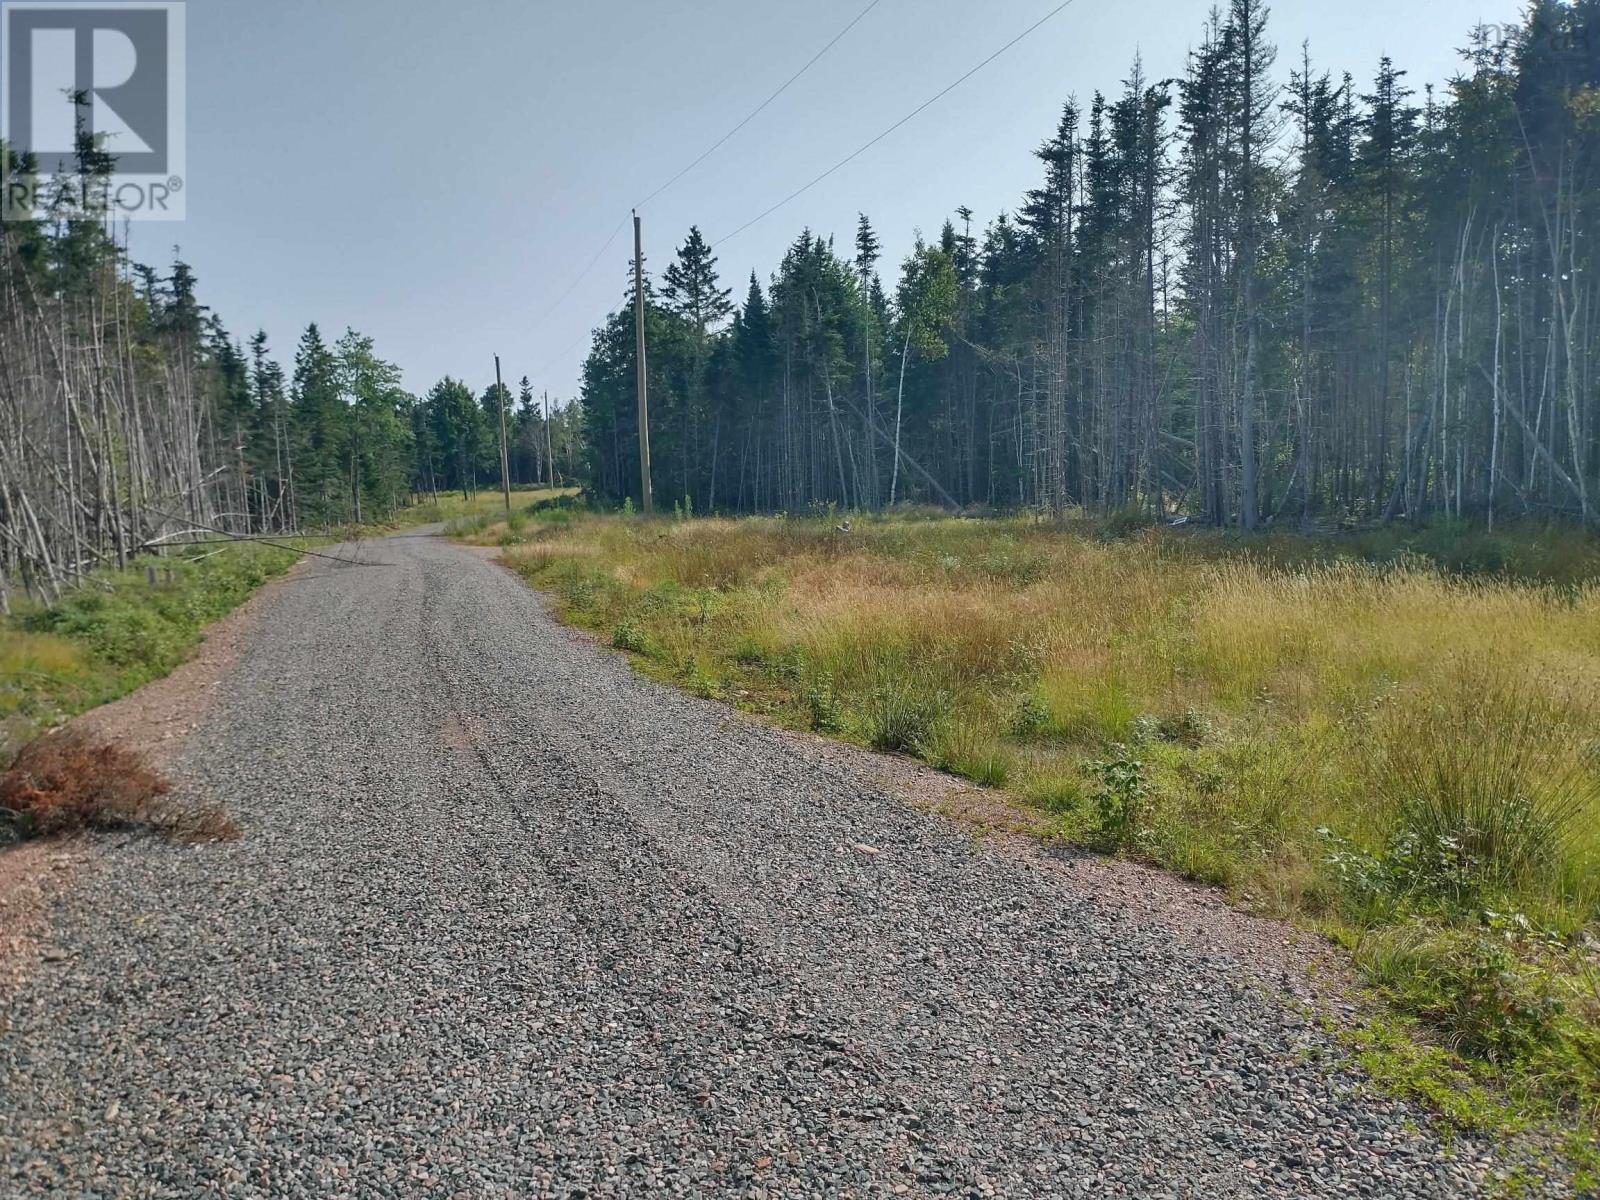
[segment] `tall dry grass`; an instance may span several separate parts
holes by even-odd
[[[1124,848],[1360,942],[1369,930],[1413,922],[1478,938],[1490,913],[1530,932],[1542,962],[1563,945],[1581,975],[1584,939],[1600,932],[1600,586],[1578,577],[1592,550],[1546,538],[1540,560],[1561,563],[1561,584],[1443,570],[1407,553],[1377,565],[1300,544],[1234,543],[1152,529],[1108,540],[1086,525],[1066,527],[1024,519],[858,519],[848,536],[825,521],[776,519],[656,521],[567,514],[560,523],[530,520],[508,540],[510,560],[530,579],[559,593],[572,619],[609,633],[653,672],[801,726],[911,755],[1035,802],[1066,836],[1095,841],[1107,812],[1122,812],[1103,780],[1140,788],[1137,820],[1117,838]]]

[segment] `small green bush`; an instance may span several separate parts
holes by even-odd
[[[844,726],[844,715],[843,710],[834,692],[831,679],[824,676],[812,681],[805,694],[805,701],[810,714],[812,727],[819,732],[832,734],[840,732]]]
[[[1039,737],[1049,732],[1051,725],[1051,714],[1047,705],[1034,695],[1028,695],[1021,700],[1011,717],[1010,730],[1016,737],[1029,738]]]
[[[1184,712],[1176,716],[1162,719],[1159,728],[1160,736],[1169,741],[1191,748],[1197,748],[1211,739],[1214,733],[1214,725],[1210,718],[1191,705],[1185,708]]]
[[[1528,1055],[1550,1041],[1564,1006],[1551,990],[1548,977],[1536,969],[1520,963],[1506,946],[1488,938],[1477,938],[1468,947],[1462,968],[1448,976],[1452,984],[1447,991],[1450,1009],[1442,1015],[1443,1023],[1457,1032],[1464,1050],[1493,1062],[1508,1062]]]
[[[1114,744],[1111,758],[1090,763],[1087,770],[1098,785],[1092,796],[1098,814],[1100,836],[1111,849],[1125,849],[1132,845],[1141,829],[1151,793],[1143,762],[1131,757],[1126,747]]]
[[[613,630],[611,642],[614,648],[647,656],[653,649],[653,645],[645,629],[637,622],[631,619],[624,619],[616,624]]]

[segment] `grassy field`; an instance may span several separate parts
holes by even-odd
[[[1452,528],[1330,542],[1002,518],[858,517],[847,535],[831,519],[643,520],[556,506],[520,511],[511,526],[477,519],[456,532],[505,547],[508,561],[529,580],[558,594],[568,619],[601,632],[653,674],[793,725],[916,757],[981,783],[1003,787],[1045,815],[1055,836],[1142,858],[1226,888],[1240,903],[1309,923],[1342,941],[1401,1018],[1433,1030],[1438,1050],[1385,1030],[1368,1031],[1368,1057],[1394,1084],[1427,1092],[1463,1124],[1490,1122],[1488,1081],[1514,1112],[1560,1112],[1568,1125],[1600,1117],[1600,590],[1600,545],[1569,533],[1525,529],[1490,535]]]

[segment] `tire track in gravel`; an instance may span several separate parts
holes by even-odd
[[[1487,1147],[1419,1132],[1419,1113],[1372,1096],[1319,1030],[1263,991],[1227,946],[1203,944],[1111,906],[1063,871],[979,845],[967,831],[887,797],[858,752],[797,741],[635,676],[619,657],[560,627],[514,576],[455,546],[411,537],[383,543],[372,565],[303,573],[273,596],[210,713],[182,744],[176,767],[182,787],[226,801],[246,829],[241,843],[191,850],[138,839],[110,845],[54,916],[63,961],[43,964],[0,1014],[0,1196],[1451,1196],[1479,1194],[1496,1164]]]
[[[499,764],[468,711],[456,699],[450,712],[479,768],[516,807],[526,822],[530,845],[546,875],[560,887],[575,920],[604,950],[601,962],[653,1017],[652,1028],[691,1028],[702,1044],[693,1050],[670,1038],[663,1043],[667,1075],[682,1109],[696,1118],[703,1133],[725,1143],[730,1132],[736,1149],[726,1155],[735,1177],[751,1164],[810,1154],[840,1162],[852,1154],[891,1170],[917,1158],[910,1146],[926,1135],[897,1123],[901,1106],[883,1090],[885,1067],[867,1046],[852,1045],[806,1018],[826,1015],[827,997],[807,993],[796,973],[782,969],[775,949],[738,918],[668,852],[616,797],[576,773],[573,762],[563,759],[553,777],[574,780],[571,786],[536,790],[512,777],[509,764]],[[698,1066],[708,1055],[738,1065],[717,1090],[739,1098],[737,1127],[720,1131],[709,1109],[721,1101],[701,1081]],[[454,677],[429,626],[435,616],[424,603],[424,631],[442,693],[453,698],[474,692],[470,663],[461,663],[466,677]],[[802,1109],[782,1082],[800,1058],[800,1075],[827,1082],[828,1099],[813,1095]],[[878,1135],[867,1145],[841,1145],[831,1135],[834,1120],[865,1120]],[[776,1089],[764,1077],[771,1076],[773,1054],[786,1065]],[[648,948],[670,943],[672,956],[654,961]],[[737,976],[742,1002],[725,995],[729,976]],[[798,1145],[785,1131],[795,1123],[806,1129]]]

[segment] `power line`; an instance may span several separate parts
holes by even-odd
[[[713,245],[721,246],[788,204],[860,156],[913,119],[1023,40],[1076,1],[1063,0],[1058,5],[980,62],[900,119],[802,186],[728,234],[711,241]]]
[[[642,208],[663,193],[710,156],[746,126],[806,73],[882,1],[871,0],[864,8],[808,61],[776,90],[699,156],[633,207]]]
[[[738,236],[813,188],[901,128],[1003,55],[1073,4],[1076,0],[1062,0],[1055,7],[915,108],[818,175],[726,235],[711,240],[713,245],[721,245]],[[650,195],[640,206],[669,188],[746,125],[803,74],[882,0],[871,0],[868,6],[788,81],[709,149]],[[627,223],[628,218],[625,214],[595,256],[559,299],[539,320],[541,324],[567,298],[594,267]],[[562,357],[587,334],[581,334],[555,357]]]
[[[883,0],[871,0],[860,12],[778,88],[714,143],[636,205],[635,209],[642,208],[670,188],[724,145],[804,75]],[[542,325],[571,295],[596,266],[626,225],[629,218],[624,214],[599,249],[563,292],[536,320],[535,326]]]
[[[562,294],[536,320],[535,327],[543,324],[565,301],[594,268],[625,226],[629,217],[625,214],[618,222],[607,238],[588,263]]]

